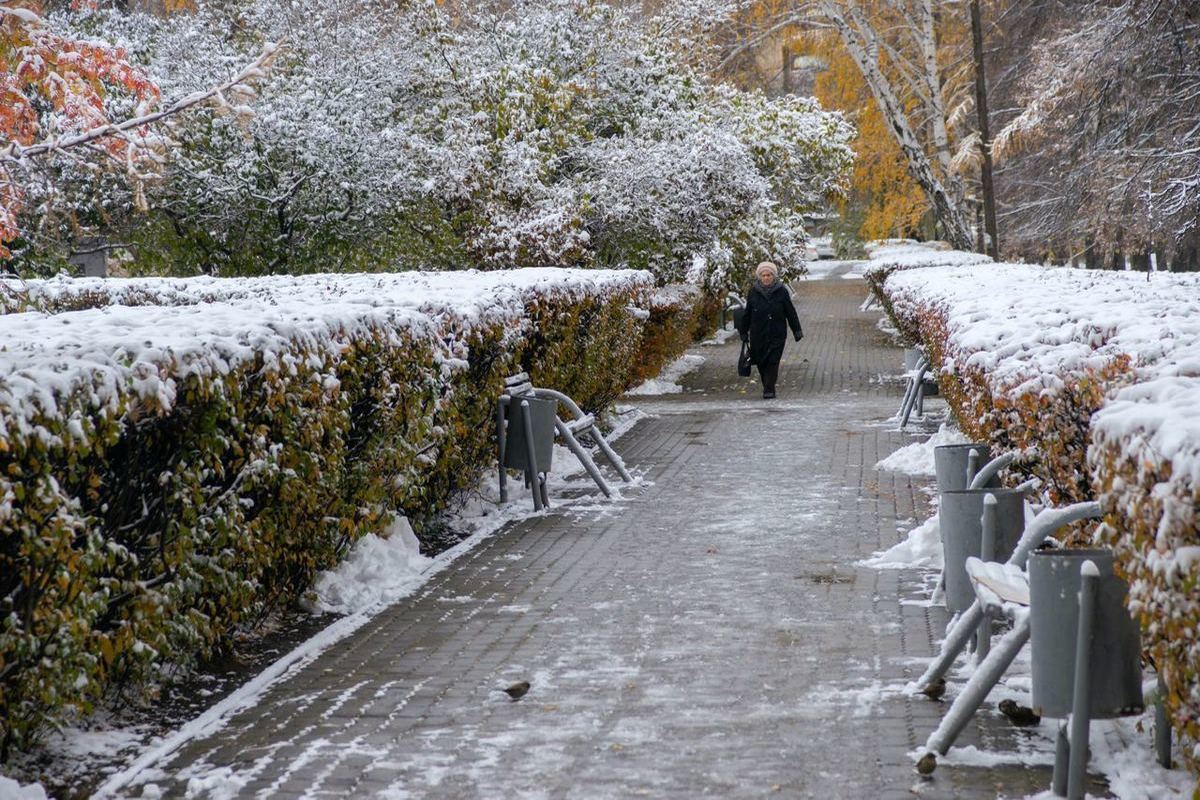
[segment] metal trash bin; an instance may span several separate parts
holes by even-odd
[[[1142,688],[1140,627],[1126,607],[1127,584],[1114,574],[1112,551],[1107,549],[1052,549],[1035,551],[1029,556],[1032,694],[1032,705],[1036,712],[1046,717],[1065,718],[1072,712],[1080,585],[1080,566],[1089,559],[1098,567],[1100,574],[1095,603],[1090,669],[1089,718],[1109,718],[1141,713],[1144,707]]]
[[[940,445],[934,448],[935,473],[939,492],[960,491],[967,489],[969,482],[967,471],[970,451],[974,449],[979,451],[976,469],[980,469],[991,460],[990,447],[983,443],[967,443],[963,444]],[[986,483],[988,487],[999,487],[999,476],[995,476]]]
[[[995,496],[997,501],[997,524],[995,534],[995,549],[991,560],[1003,562],[1012,554],[1024,530],[1024,492],[1013,489],[991,488],[942,492],[939,512],[939,523],[944,555],[945,604],[949,611],[958,612],[967,610],[977,598],[965,568],[967,557],[981,557],[982,519],[985,497],[990,494]]]
[[[743,323],[746,311],[745,306],[740,304],[730,307],[728,310],[730,314],[734,330],[740,330]]]
[[[525,436],[525,423],[520,404],[527,401],[530,411],[537,472],[546,473],[550,471],[553,451],[557,405],[555,401],[525,395],[512,398],[508,406],[504,460],[504,467],[525,471],[529,469]]]

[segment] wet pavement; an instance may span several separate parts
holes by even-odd
[[[475,798],[773,797],[826,798],[976,798],[1025,795],[1049,787],[1049,767],[942,765],[931,781],[916,776],[912,754],[938,722],[945,705],[903,693],[904,684],[918,676],[948,618],[922,601],[930,577],[916,570],[874,571],[854,563],[892,545],[929,513],[924,480],[874,470],[876,461],[915,439],[888,422],[900,400],[900,351],[875,328],[879,312],[860,312],[864,284],[836,278],[799,284],[797,301],[807,338],[786,350],[776,401],[762,401],[757,384],[736,377],[737,342],[694,348],[707,362],[684,380],[685,393],[637,400],[650,415],[620,440],[617,448],[646,481],[619,504],[560,510],[509,525],[438,575],[419,593],[386,611],[205,738],[195,739],[144,776],[154,785],[130,787],[130,796]],[[1019,750],[1024,735],[985,709],[959,741],[985,749]],[[518,703],[497,690],[521,679],[533,686]]]

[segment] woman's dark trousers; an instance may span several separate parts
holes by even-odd
[[[764,393],[774,393],[778,376],[780,361],[776,360],[766,363],[761,363],[757,365],[762,383]]]

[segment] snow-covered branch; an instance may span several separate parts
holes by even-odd
[[[231,105],[224,95],[228,93],[244,97],[252,94],[249,84],[265,76],[270,62],[278,51],[278,44],[268,43],[257,58],[233,77],[222,83],[203,91],[193,93],[176,101],[166,108],[114,123],[105,124],[80,133],[55,137],[27,146],[12,141],[6,148],[0,149],[0,160],[19,161],[86,145],[107,137],[116,136],[125,136],[128,132],[143,128],[208,101],[216,99],[221,109],[227,109],[239,114],[253,115],[253,111],[245,104]]]

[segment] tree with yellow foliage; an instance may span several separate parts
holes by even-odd
[[[789,41],[795,52],[820,56],[829,66],[817,81],[816,93],[824,104],[853,113],[860,129],[857,150],[860,159],[849,214],[861,217],[863,236],[912,230],[925,211],[932,211],[941,237],[966,250],[973,246],[968,210],[970,206],[960,172],[975,167],[979,140],[967,123],[973,108],[971,64],[956,57],[968,40],[967,18],[956,6],[935,0],[825,0],[801,4],[764,0],[750,6],[759,15],[758,29],[732,48],[727,64],[745,67],[748,50]]]
[[[815,93],[823,107],[845,111],[853,117],[857,135],[852,143],[856,156],[849,195],[838,203],[843,217],[857,224],[857,233],[863,240],[913,236],[917,231],[929,205],[920,186],[909,176],[903,156],[875,104],[856,66],[833,35],[826,34],[797,40],[793,46],[798,50],[820,56],[828,66],[815,77]]]

